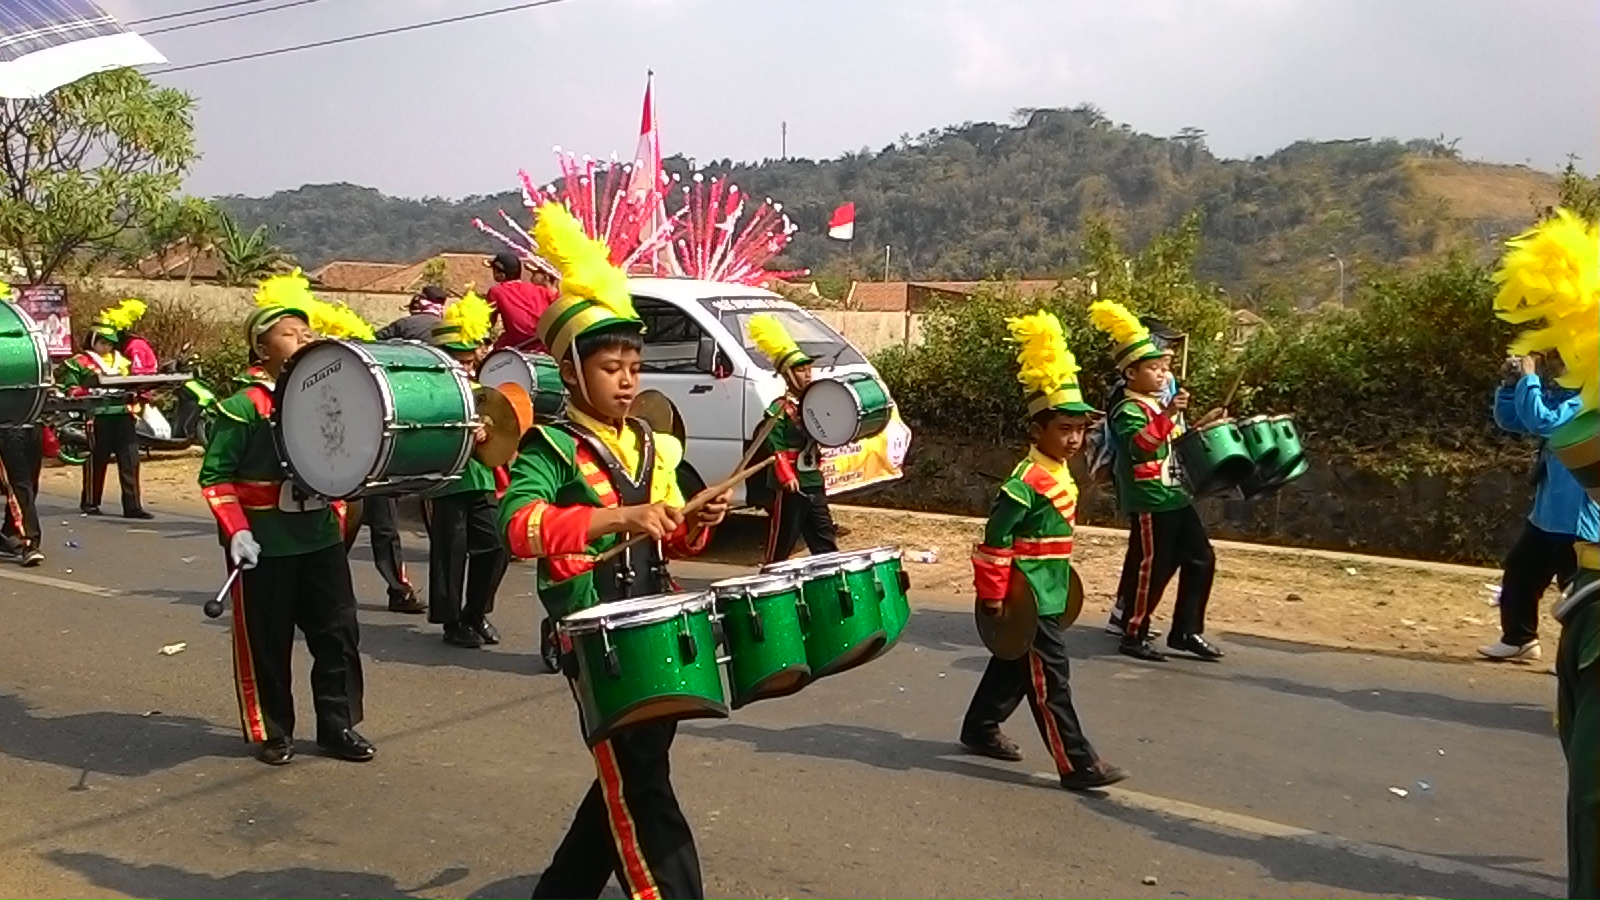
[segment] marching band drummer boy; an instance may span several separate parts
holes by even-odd
[[[1077,379],[1077,362],[1067,347],[1062,326],[1054,315],[1043,312],[1007,322],[1019,345],[1020,379],[1028,390],[1030,452],[998,490],[981,544],[972,550],[976,593],[986,609],[995,611],[1025,590],[1037,605],[1038,623],[1029,652],[1014,661],[991,657],[964,717],[960,740],[970,751],[999,759],[1021,760],[1020,750],[999,728],[1025,696],[1065,788],[1079,791],[1107,786],[1127,778],[1125,771],[1100,759],[1086,738],[1071,699],[1069,662],[1060,617],[1066,610],[1071,576],[1071,553],[1078,493],[1066,462],[1081,449],[1095,409],[1084,402]]]
[[[341,530],[342,505],[305,504],[289,510],[282,467],[270,425],[276,379],[291,356],[314,339],[309,311],[317,302],[297,272],[268,279],[256,294],[259,307],[246,319],[244,329],[252,365],[246,386],[222,402],[199,474],[199,485],[222,531],[230,565],[244,570],[232,593],[234,671],[242,725],[247,740],[259,742],[257,757],[269,765],[282,765],[292,760],[295,719],[291,665],[295,628],[300,628],[313,659],[311,677],[319,746],[330,756],[351,761],[370,761],[376,749],[354,729],[363,717],[363,682],[354,591]]]
[[[768,356],[785,383],[786,392],[768,407],[764,416],[778,420],[767,437],[767,445],[776,458],[773,476],[777,488],[770,520],[766,564],[789,559],[797,539],[803,538],[811,555],[837,552],[837,530],[829,507],[817,442],[806,433],[800,417],[799,399],[812,380],[812,359],[804,353],[776,317],[767,312],[751,316],[747,328],[759,351]]]
[[[538,336],[557,360],[570,397],[567,423],[537,426],[526,435],[512,464],[500,514],[506,545],[516,557],[538,559],[538,596],[555,620],[603,602],[671,591],[663,557],[698,554],[728,509],[726,493],[687,519],[680,509],[686,504],[675,474],[684,449],[671,435],[653,434],[644,422],[626,417],[638,389],[643,325],[633,308],[624,273],[609,264],[606,245],[589,238],[564,206],[548,203],[539,208],[534,233],[539,250],[562,271],[562,295],[539,317]],[[598,897],[613,873],[632,897],[703,897],[703,884],[692,834],[669,779],[669,752],[677,727],[670,723],[639,725],[591,748],[598,773],[532,896],[537,897]],[[653,540],[597,566],[596,557],[631,534],[648,534]]]

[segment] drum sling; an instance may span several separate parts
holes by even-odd
[[[660,542],[649,542],[637,548],[631,548],[615,558],[600,564],[593,570],[592,577],[597,599],[602,603],[642,596],[665,593],[674,589],[668,574]],[[594,456],[605,470],[621,505],[648,505],[655,458],[653,432],[646,422],[630,419],[626,426],[638,428],[640,436],[640,474],[637,480],[629,474],[601,439],[582,426],[569,422],[560,425]],[[643,572],[634,568],[635,553],[642,555]]]

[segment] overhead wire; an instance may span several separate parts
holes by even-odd
[[[221,3],[210,6],[191,9],[137,19],[128,20],[120,23],[125,26],[133,26],[201,14],[214,11],[262,3],[268,0],[232,0],[232,2]]]
[[[292,0],[274,6],[232,13],[194,22],[187,22],[139,32],[141,36],[147,37],[159,34],[188,29],[281,10],[316,3],[323,0]]]
[[[377,37],[409,32],[518,11],[560,4],[571,0],[533,0],[498,8],[362,33],[200,62],[159,69],[152,74],[169,74],[279,55],[298,51],[342,44]]]

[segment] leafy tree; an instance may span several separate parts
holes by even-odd
[[[1562,172],[1559,193],[1559,205],[1566,208],[1591,221],[1600,220],[1600,174],[1592,178],[1585,176],[1578,170],[1574,159],[1570,159]]]
[[[148,230],[169,215],[184,174],[198,157],[193,136],[193,98],[178,90],[159,87],[134,70],[125,68],[92,75],[33,100],[13,99],[0,106],[0,244],[14,253],[29,282],[43,282],[69,263],[83,266],[126,253],[141,242]]]
[[[148,250],[159,252],[175,245],[183,245],[190,249],[185,268],[185,283],[192,283],[194,267],[197,258],[204,253],[216,249],[216,243],[222,236],[222,212],[211,203],[197,197],[184,197],[169,206],[148,230]]]
[[[253,283],[285,267],[291,261],[289,256],[272,242],[272,236],[267,224],[259,225],[249,233],[243,232],[231,216],[225,214],[220,217],[219,239],[216,246],[221,266],[222,279],[229,284],[237,285]]]
[[[412,286],[415,291],[427,286],[446,287],[445,282],[448,275],[448,266],[443,257],[436,256],[427,261],[424,265],[417,283]]]

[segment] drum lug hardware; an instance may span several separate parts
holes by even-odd
[[[602,628],[601,633],[602,640],[604,665],[607,675],[614,679],[621,679],[620,663],[615,649],[610,643],[608,630]]]
[[[747,597],[750,608],[750,626],[753,638],[758,642],[764,642],[764,625],[762,617],[757,609],[754,601],[754,597]]]
[[[901,594],[909,593],[911,583],[910,578],[908,573],[903,570],[897,573]]]
[[[681,630],[679,636],[680,653],[682,662],[686,664],[693,663],[697,656],[697,643],[694,636],[689,630],[690,624],[686,611],[681,617]]]
[[[854,612],[854,600],[853,595],[848,587],[840,587],[837,593],[839,607],[844,618],[849,618],[853,616]]]

